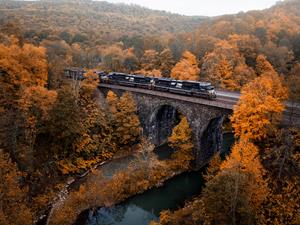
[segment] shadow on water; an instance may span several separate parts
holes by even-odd
[[[225,159],[225,158],[229,153],[230,155],[232,145],[234,144],[235,140],[234,134],[229,132],[230,133],[224,133],[223,136],[222,149],[221,158],[224,159]]]
[[[174,149],[172,148],[166,143],[166,144],[161,145],[155,148],[154,151],[157,156],[159,160],[166,160],[171,158],[172,153],[174,153]]]
[[[168,209],[173,210],[183,206],[185,201],[189,200],[194,196],[199,195],[204,185],[203,173],[206,169],[206,167],[199,171],[185,172],[165,182],[162,187],[154,188],[142,194],[136,195],[117,205],[109,208],[103,207],[99,208],[95,211],[87,210],[81,213],[76,222],[76,225],[147,225],[152,220],[158,220],[159,214],[162,210]],[[169,158],[174,150],[167,145],[163,145],[156,148],[155,151],[161,161]],[[234,141],[233,134],[228,133],[223,135],[223,154],[229,154],[230,148]]]

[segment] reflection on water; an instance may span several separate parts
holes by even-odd
[[[177,176],[169,181],[165,182],[164,186],[150,190],[140,195],[135,196],[116,206],[109,208],[101,208],[93,214],[91,213],[87,222],[86,225],[147,225],[152,220],[157,220],[160,212],[165,209],[175,209],[183,205],[184,201],[200,193],[203,182],[200,172],[188,172]]]
[[[165,182],[162,187],[152,189],[142,194],[135,196],[116,206],[109,208],[103,207],[94,212],[90,212],[85,225],[147,225],[152,220],[157,220],[161,211],[168,209],[173,210],[179,207],[183,206],[184,202],[194,196],[200,193],[204,183],[201,173],[206,169],[204,168],[198,172],[187,172],[177,176]],[[161,160],[169,158],[173,151],[171,148],[166,145],[162,145],[155,150]],[[228,153],[233,142],[234,142],[234,138],[232,134],[228,133],[223,135],[223,152]]]

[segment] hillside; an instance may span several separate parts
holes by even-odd
[[[297,72],[297,64],[300,59],[300,0],[283,1],[268,9],[215,17],[190,17],[149,9],[135,5],[115,4],[98,1],[69,1],[0,1],[0,42],[7,43],[9,35],[13,34],[19,39],[21,44],[27,42],[46,47],[49,64],[49,72],[51,77],[56,76],[55,80],[60,80],[62,75],[62,69],[67,66],[72,66],[103,69],[109,71],[114,70],[126,72],[134,72],[138,70],[146,74],[161,74],[169,77],[172,68],[186,49],[195,55],[200,69],[200,79],[209,79],[216,85],[223,80],[219,67],[222,60],[224,65],[228,65],[232,79],[236,81],[232,87],[222,85],[226,88],[239,90],[249,79],[254,77],[253,71],[257,57],[261,54],[267,58],[278,72],[286,75]]]
[[[9,22],[17,22],[26,33],[26,37],[32,37],[36,35],[41,36],[51,35],[54,33],[59,35],[62,32],[78,35],[77,40],[94,39],[104,39],[109,40],[118,38],[124,35],[146,35],[150,34],[155,35],[162,35],[167,33],[184,32],[193,30],[197,26],[202,19],[201,17],[190,17],[173,14],[162,11],[152,10],[135,5],[117,4],[113,4],[103,1],[36,1],[32,2],[28,1],[2,1],[0,4],[0,18],[1,24]]]
[[[150,222],[151,225],[232,224],[300,224],[299,207],[300,168],[299,164],[300,130],[292,113],[283,125],[281,119],[288,101],[289,111],[295,114],[300,98],[300,0],[285,0],[268,9],[215,17],[190,17],[149,9],[134,5],[116,4],[86,0],[16,1],[0,0],[0,216],[0,225],[32,225],[49,213],[50,225],[74,224],[86,209],[93,208],[93,215],[103,206],[112,206],[156,186],[162,186],[166,179],[190,169],[195,165],[194,159],[215,154],[222,141],[228,141],[228,136],[222,137],[221,133],[232,136],[231,141],[235,142],[225,159],[214,157],[206,171],[203,181],[196,177],[204,186],[193,200],[186,197],[182,203],[191,200],[184,208],[172,212],[160,210],[160,221]],[[125,92],[120,96],[110,90],[105,98],[98,90],[102,79],[95,73],[95,69],[107,72],[115,71],[184,80],[210,81],[215,88],[207,88],[206,95],[214,96],[213,89],[240,92],[240,97],[231,114],[227,109],[216,111],[210,106],[190,116],[191,108],[185,114],[157,94],[162,101],[160,107],[148,107],[153,122],[148,124],[133,96],[130,92]],[[152,133],[161,134],[170,147],[174,148],[169,159],[160,160],[154,152],[153,136],[143,136]],[[70,67],[80,67],[87,71],[84,75],[85,79],[65,78],[64,69]],[[117,172],[113,177],[97,170],[104,163]],[[218,94],[216,103],[236,102],[232,98]],[[185,90],[186,94],[197,92],[203,94],[204,88],[194,83],[193,91]],[[169,87],[184,88],[181,81],[169,81]],[[158,81],[151,78],[147,86],[156,91]],[[165,198],[155,199],[147,198],[162,206]],[[126,166],[112,166],[112,160],[118,165],[124,158]],[[167,207],[175,209],[181,204],[174,200],[174,207]],[[174,184],[176,197],[180,189]],[[143,213],[142,218],[146,218],[143,210],[132,209]],[[151,219],[155,210],[150,206]],[[204,116],[211,109],[211,116]],[[193,95],[182,98],[197,98]],[[162,187],[171,195],[168,188]]]

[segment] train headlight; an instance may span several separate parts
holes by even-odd
[[[216,93],[215,90],[209,90],[209,94],[213,97],[216,97]]]

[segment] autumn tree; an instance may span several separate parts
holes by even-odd
[[[18,170],[16,164],[12,162],[8,154],[6,154],[1,148],[0,153],[0,191],[1,195],[0,202],[0,223],[3,225],[31,225],[33,222],[33,216],[31,212],[26,204],[26,187],[21,188],[20,179],[22,175]]]
[[[158,68],[159,66],[159,53],[156,51],[152,49],[150,49],[145,51],[140,61],[141,61],[141,68],[147,71],[148,70],[153,70]]]
[[[83,132],[81,136],[77,139],[74,145],[76,152],[75,156],[73,156],[72,160],[77,162],[75,164],[77,168],[81,168],[84,169],[88,168],[92,165],[109,158],[114,154],[115,150],[115,146],[112,142],[112,131],[107,115],[106,116],[102,106],[96,102],[95,97],[95,91],[99,82],[98,77],[99,76],[92,71],[89,71],[85,76],[85,78],[81,85],[79,96],[78,104],[80,108],[82,119],[81,117],[83,128]]]
[[[76,103],[76,99],[77,100],[72,91],[68,86],[58,91],[58,95],[53,107],[50,111],[49,114],[50,117],[48,126],[49,134],[50,132],[51,144],[50,154],[53,157],[62,158],[70,156],[74,152],[73,145],[76,141],[84,132],[84,128],[82,122],[82,118],[83,114],[79,107]]]
[[[169,48],[167,48],[160,52],[159,57],[160,64],[159,68],[161,72],[163,77],[169,77],[172,69],[174,65],[175,62],[174,59],[172,52]]]
[[[54,41],[46,40],[41,43],[41,44],[45,49],[46,47],[46,52],[48,64],[48,87],[52,89],[60,87],[63,81],[63,70],[68,66],[72,64],[72,60],[74,59],[74,63],[76,59],[77,58],[72,55],[74,52],[72,48],[64,41]]]
[[[41,47],[36,47],[30,44],[25,44],[21,47],[18,43],[17,39],[11,37],[9,45],[0,44],[0,83],[1,87],[0,92],[0,111],[1,117],[0,122],[1,132],[0,145],[6,152],[10,152],[10,155],[14,161],[20,163],[20,156],[26,155],[26,144],[24,138],[24,119],[28,120],[29,122],[30,118],[23,118],[20,107],[20,100],[23,96],[27,96],[27,88],[35,89],[37,87],[41,87],[42,90],[47,82],[47,63],[45,53],[45,49]],[[41,103],[43,97],[36,98]]]
[[[294,59],[294,56],[293,51],[289,50],[288,47],[284,46],[278,46],[274,43],[270,41],[269,41],[263,46],[262,53],[267,56],[268,60],[269,61],[270,61],[273,66],[278,73],[284,73],[284,74],[288,73],[290,65],[291,65]]]
[[[134,71],[135,74],[140,74],[148,76],[160,77],[162,76],[162,72],[160,70],[160,62],[159,53],[156,51],[152,49],[150,49],[145,51],[141,59],[141,69]]]
[[[56,91],[50,91],[43,87],[39,86],[32,86],[34,87],[29,87],[25,89],[22,96],[20,100],[19,99],[20,110],[24,119],[24,123],[22,127],[24,130],[24,140],[27,146],[26,152],[23,156],[24,160],[28,168],[32,170],[34,165],[34,154],[36,153],[34,148],[36,143],[36,138],[46,129],[46,125],[49,119],[49,112],[52,108],[56,99],[57,95]]]
[[[237,45],[233,44],[228,41],[220,41],[215,44],[215,49],[211,52],[206,54],[203,60],[201,68],[201,75],[205,78],[209,80],[215,85],[222,88],[232,90],[238,90],[246,83],[253,79],[255,74],[245,63],[245,59],[240,53]]]
[[[146,76],[157,77],[162,77],[162,75],[161,71],[156,69],[152,70],[148,70],[140,69],[142,70],[138,70],[133,73],[137,74],[141,74]]]
[[[183,117],[178,125],[173,128],[172,134],[168,139],[168,143],[171,147],[175,149],[175,153],[172,154],[172,157],[175,161],[175,165],[182,169],[187,169],[190,167],[190,163],[194,158],[193,151],[194,147],[192,137],[192,131],[190,127],[186,117]]]
[[[211,80],[223,89],[234,90],[237,88],[238,88],[237,81],[234,80],[233,75],[233,68],[228,61],[229,60],[223,59],[222,58],[217,67],[215,71],[216,74],[215,75],[217,78],[215,80]],[[220,85],[217,84],[220,83]]]
[[[274,68],[273,67],[269,61],[268,61],[264,55],[259,55],[256,60],[256,73],[259,75],[261,75],[265,73],[270,73],[275,72]]]
[[[201,201],[203,201],[204,213],[204,217],[206,221],[213,224],[217,223],[222,224],[249,224],[260,223],[263,219],[260,214],[260,208],[262,204],[267,197],[269,193],[266,180],[264,179],[265,171],[259,160],[258,153],[258,149],[254,144],[242,138],[238,143],[235,144],[230,155],[227,158],[220,166],[220,170],[215,177],[209,179],[202,195]]]
[[[7,46],[0,44],[0,66],[1,76],[0,80],[2,88],[1,89],[1,106],[7,107],[11,104],[14,104],[22,92],[25,87],[34,86],[42,86],[46,85],[47,79],[47,64],[45,54],[45,49],[41,47],[36,47],[30,44],[25,44],[21,47],[18,46],[18,40],[14,39],[11,39],[11,45]]]
[[[103,69],[110,71],[122,71],[123,63],[124,60],[123,47],[121,44],[114,44],[116,45],[109,46],[103,50],[102,55],[102,65]]]
[[[210,161],[205,175],[204,176],[205,180],[208,181],[215,177],[219,172],[220,170],[220,166],[222,161],[220,155],[221,154],[215,154]]]
[[[94,96],[95,91],[98,84],[98,76],[90,70],[85,76],[85,79],[82,81],[78,97],[74,95],[74,94],[70,88],[66,86],[58,92],[58,96],[53,108],[50,112],[50,119],[48,124],[49,140],[52,144],[49,150],[51,156],[57,159],[58,168],[65,174],[70,173],[75,173],[82,169],[83,170],[90,168],[94,164],[112,157],[115,150],[115,147],[111,140],[112,138],[112,132],[108,118],[104,113],[103,108],[95,101]]]
[[[107,101],[110,106],[111,111],[112,115],[112,121],[114,129],[114,139],[115,143],[119,146],[131,145],[137,142],[139,138],[141,130],[140,126],[140,122],[138,116],[136,115],[137,109],[134,100],[132,96],[129,92],[125,92],[119,99],[113,92],[109,92],[107,97]]]
[[[257,78],[243,87],[241,92],[242,94],[238,103],[234,108],[234,112],[231,120],[236,136],[239,136],[254,140],[259,140],[267,135],[268,128],[278,120],[284,108],[283,102],[281,102],[287,98],[287,90],[282,83],[280,78],[276,72],[267,64],[258,64],[258,70],[263,72],[260,77]]]
[[[135,50],[132,48],[128,48],[130,49],[125,50],[125,55],[123,63],[124,67],[129,73],[138,69],[139,65],[139,61],[135,54]]]
[[[232,34],[234,35],[230,35],[228,39],[229,43],[233,46],[236,46],[239,50],[239,51],[245,59],[246,64],[252,67],[255,67],[256,58],[260,48],[262,47],[261,44],[260,40],[256,37],[255,36],[246,34],[244,35]]]
[[[177,79],[180,80],[199,80],[199,76],[200,70],[198,67],[197,59],[196,58],[193,54],[188,51],[185,51],[182,55],[181,59],[173,68],[171,72],[171,78]]]
[[[295,224],[299,223],[299,210],[298,203],[300,199],[297,188],[300,184],[299,171],[299,165],[298,161],[299,157],[299,153],[297,150],[300,146],[300,133],[299,128],[290,127],[288,128],[282,128],[277,130],[273,137],[269,138],[264,145],[264,149],[262,157],[264,166],[266,168],[269,185],[271,192],[263,205],[262,212],[266,218],[267,224]]]

